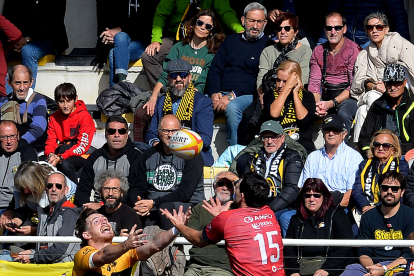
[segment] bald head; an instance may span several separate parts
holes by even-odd
[[[18,145],[19,135],[16,125],[14,122],[5,120],[0,122],[0,133],[1,151],[4,153],[10,154],[16,151]]]
[[[165,146],[168,146],[169,144],[170,139],[175,132],[181,129],[181,123],[177,117],[171,114],[166,114],[168,115],[163,116],[159,123],[158,132],[159,137]],[[167,147],[165,149],[168,151]]]

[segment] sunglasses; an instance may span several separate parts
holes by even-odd
[[[293,27],[288,25],[286,26],[277,26],[276,29],[277,32],[281,32],[283,28],[286,32],[289,32],[292,28],[293,30]]]
[[[125,128],[116,129],[112,128],[109,128],[106,130],[109,135],[114,135],[118,130],[118,132],[120,135],[124,135],[126,134],[128,130]]]
[[[385,86],[391,87],[394,86],[394,87],[404,85],[404,81],[387,81],[389,82],[385,82]]]
[[[393,147],[395,146],[389,143],[385,143],[373,142],[373,145],[375,149],[379,149],[382,145],[383,150],[387,151],[391,148],[389,147]]]
[[[306,198],[311,198],[313,196],[315,198],[321,198],[322,196],[323,195],[319,193],[313,194],[307,193],[303,196]]]
[[[377,31],[382,31],[386,26],[387,25],[368,25],[364,28],[368,31],[373,31],[374,27]]]
[[[188,78],[186,77],[190,74],[185,72],[181,72],[179,73],[170,73],[169,76],[173,79],[176,80],[179,75],[181,79],[183,79]]]
[[[214,26],[212,24],[206,23],[199,19],[197,19],[196,24],[196,26],[200,27],[204,25],[205,25],[205,29],[208,31],[211,31],[212,30]]]
[[[389,189],[391,189],[393,193],[397,193],[401,188],[400,186],[393,186],[385,185],[381,185],[380,187],[383,193],[384,192],[388,192]]]
[[[217,188],[218,187],[222,187],[226,186],[228,188],[233,188],[233,184],[229,182],[219,181],[216,183]]]
[[[55,185],[58,190],[61,190],[63,187],[63,185],[59,183],[47,183],[47,184],[46,186],[48,190],[52,189],[54,185]]]
[[[324,27],[326,31],[331,32],[333,28],[334,29],[336,30],[334,31],[338,31],[337,32],[343,29],[344,26],[338,25],[334,26],[326,26]]]

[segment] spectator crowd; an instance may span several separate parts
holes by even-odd
[[[109,66],[109,92],[134,87],[141,92],[132,131],[121,113],[110,116],[105,123],[105,143],[100,143],[95,123],[75,85],[66,82],[55,87],[53,100],[35,90],[38,60],[48,54],[60,54],[69,47],[65,26],[66,0],[6,0],[0,20],[0,180],[0,226],[5,236],[77,236],[82,244],[69,243],[3,244],[0,260],[40,264],[74,262],[72,275],[161,275],[218,275],[414,275],[414,254],[409,247],[361,247],[356,250],[339,246],[283,246],[282,239],[326,239],[397,240],[414,239],[414,47],[410,41],[408,19],[403,0],[370,0],[272,1],[223,0],[97,1],[98,28],[96,66]],[[171,137],[183,128],[197,132],[203,141],[201,153],[190,159],[179,158],[169,147]],[[214,120],[218,116],[226,119],[228,149],[215,161],[212,152]],[[152,91],[143,91],[127,81],[129,61],[141,60]],[[206,200],[204,190],[204,166],[229,168],[214,176],[213,197]],[[173,244],[178,235],[193,243],[187,265],[182,247]],[[316,149],[311,130],[321,125],[323,147]],[[105,107],[118,104],[106,96],[99,99]],[[114,236],[127,237],[121,244],[111,243]],[[17,59],[19,64],[14,66],[6,64]],[[134,142],[128,135],[133,132]]]

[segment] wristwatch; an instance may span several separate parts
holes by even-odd
[[[335,98],[333,100],[332,98],[333,103],[333,107],[334,107],[338,106],[339,103],[338,102]]]
[[[235,99],[234,94],[233,96],[233,92],[232,92],[228,94],[227,94],[229,102],[230,101],[231,101]]]
[[[31,41],[28,37],[25,37],[26,42],[28,45]]]

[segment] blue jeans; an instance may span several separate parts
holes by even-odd
[[[32,88],[34,89],[36,84],[36,80],[38,68],[38,60],[44,57],[48,54],[53,53],[52,45],[51,41],[47,41],[43,43],[39,41],[34,41],[28,44],[27,44],[22,48],[21,55],[21,63],[31,69],[33,76],[34,82],[33,80]],[[8,83],[8,77],[6,77],[6,90],[7,94],[11,93],[12,89]]]
[[[0,260],[5,261],[10,261],[10,262],[14,260],[10,255],[11,252],[8,250],[1,250],[0,253]]]
[[[283,238],[285,238],[290,222],[292,216],[296,214],[296,210],[292,210],[290,211],[286,209],[288,211],[286,211],[281,214],[276,213],[276,215],[280,215],[280,217],[278,220],[279,224],[281,228]],[[284,210],[279,211],[280,212]]]
[[[242,118],[243,113],[246,108],[252,103],[253,99],[253,95],[244,95],[242,96],[238,96],[228,104],[225,113],[227,128],[227,137],[229,145],[232,146],[237,144],[237,132],[238,126]]]
[[[360,264],[358,263],[347,265],[344,271],[341,275],[342,276],[362,276],[369,272]],[[399,272],[392,274],[395,276],[399,276],[403,275],[404,271],[400,272]],[[381,265],[387,265],[392,262],[390,261],[386,261],[384,262],[380,262]],[[382,267],[378,267],[378,269],[382,269],[383,272],[383,268]],[[374,259],[374,264],[377,263]]]
[[[139,59],[144,51],[146,47],[146,43],[142,40],[134,40],[133,42],[128,34],[123,32],[120,32],[114,36],[114,47],[110,50],[109,54],[109,58],[110,76],[109,85],[112,86],[115,84],[114,78],[116,74],[121,74],[128,75],[128,66],[130,61],[134,61]]]

